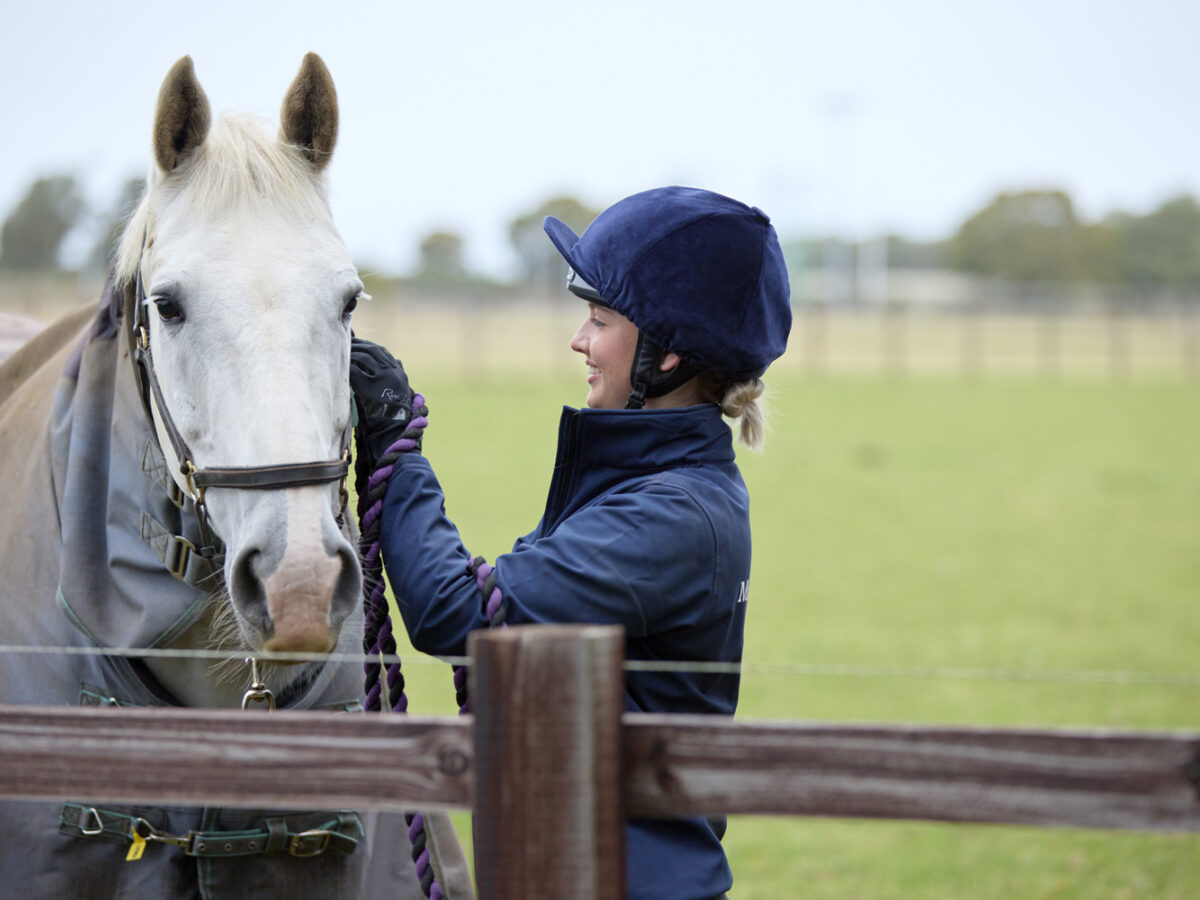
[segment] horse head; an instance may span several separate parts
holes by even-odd
[[[118,254],[117,277],[126,287],[126,316],[137,324],[131,343],[149,365],[151,386],[143,395],[172,478],[224,544],[223,575],[243,649],[323,654],[335,647],[342,624],[360,597],[362,575],[349,524],[344,524],[344,476],[351,405],[348,376],[351,313],[364,288],[331,218],[325,172],[337,138],[337,99],[331,76],[319,56],[309,53],[284,98],[278,137],[253,118],[227,114],[214,121],[189,57],[179,60],[166,76],[159,95],[153,130],[154,161],[143,197],[127,225]],[[272,479],[271,474],[324,466],[325,477]],[[199,473],[225,471],[260,474],[204,480]]]

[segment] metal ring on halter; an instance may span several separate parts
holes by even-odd
[[[199,507],[204,505],[204,487],[196,484],[194,477],[198,471],[194,463],[189,459],[181,462],[181,473],[187,486],[187,493]]]
[[[349,492],[347,486],[347,480],[349,472],[350,455],[350,450],[348,446],[343,453],[343,460],[347,465],[346,471],[339,480],[339,498],[340,508],[343,512],[348,506],[349,500]]]

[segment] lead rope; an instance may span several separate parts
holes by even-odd
[[[392,713],[406,713],[408,705],[390,614],[386,601],[380,537],[383,500],[394,464],[402,454],[415,450],[428,421],[428,411],[423,395],[414,394],[412,405],[413,418],[399,440],[392,444],[371,471],[356,457],[355,476],[359,498],[357,510],[360,521],[360,555],[363,567],[364,639],[365,710],[369,712],[381,712],[384,682]],[[422,813],[406,814],[413,859],[423,891],[429,900],[443,900],[443,892],[435,877],[428,850]],[[467,565],[467,573],[474,577],[480,590],[489,627],[506,627],[505,610],[493,567],[481,557],[473,557]],[[466,666],[452,669],[460,716],[470,712]],[[380,658],[393,659],[384,672]]]
[[[467,566],[467,572],[474,577],[482,595],[485,613],[489,628],[506,628],[505,609],[501,592],[496,584],[497,580],[495,570],[482,556],[472,558]],[[467,683],[467,670],[465,666],[456,666],[453,670],[454,683],[460,716],[471,712]]]
[[[377,462],[374,471],[369,471],[360,456],[356,458],[355,475],[359,497],[357,510],[360,522],[360,556],[363,568],[364,652],[366,659],[364,663],[364,707],[367,712],[382,712],[382,700],[385,682],[391,712],[404,714],[407,710],[408,703],[390,615],[386,601],[380,541],[380,515],[389,477],[395,463],[402,454],[416,449],[418,440],[427,424],[428,411],[422,394],[415,394],[412,403],[413,417],[402,435]],[[430,900],[443,900],[443,892],[435,877],[428,850],[422,814],[405,814],[414,862],[423,893]],[[381,661],[384,657],[392,659],[385,671]]]

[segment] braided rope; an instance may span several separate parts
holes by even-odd
[[[412,403],[414,415],[399,440],[392,444],[369,473],[363,463],[356,461],[356,485],[359,489],[360,553],[363,568],[364,622],[363,650],[368,659],[364,662],[365,696],[364,706],[369,712],[381,709],[382,693],[380,654],[395,658],[395,662],[388,666],[385,680],[392,711],[402,713],[408,710],[401,664],[396,655],[396,646],[389,610],[386,602],[380,539],[380,519],[384,497],[393,467],[402,454],[415,450],[428,422],[428,412],[423,395],[415,394]]]
[[[467,572],[474,577],[483,597],[484,609],[489,628],[502,628],[507,627],[502,593],[497,586],[495,569],[483,557],[478,556],[471,559],[467,566]],[[471,712],[467,681],[467,668],[463,666],[454,666],[453,671],[454,683],[460,716]]]
[[[408,706],[390,613],[386,600],[381,548],[381,517],[383,501],[394,465],[402,454],[416,450],[429,419],[423,395],[415,394],[412,403],[413,418],[399,440],[392,444],[371,471],[360,459],[356,459],[356,486],[359,490],[360,548],[363,570],[364,638],[364,707],[369,713],[382,711],[384,683],[392,713],[406,713]],[[443,900],[443,890],[436,880],[428,849],[423,814],[406,814],[413,859],[423,892],[429,900]],[[467,565],[467,572],[474,577],[483,597],[484,611],[490,628],[506,627],[505,608],[494,568],[481,557],[473,557]],[[456,666],[452,672],[460,716],[470,712],[466,666]],[[383,657],[395,660],[384,670],[380,661]]]
[[[392,713],[406,713],[408,703],[389,610],[386,600],[380,538],[382,505],[394,464],[402,454],[415,450],[427,424],[428,411],[423,395],[415,394],[412,403],[413,418],[399,440],[392,444],[370,472],[360,456],[356,461],[356,486],[359,492],[358,513],[360,521],[360,556],[363,568],[364,652],[364,706],[367,712],[382,712],[384,684]],[[424,895],[431,900],[443,900],[444,894],[436,880],[429,854],[422,813],[405,815],[414,864]],[[380,661],[383,657],[394,659],[384,670]]]

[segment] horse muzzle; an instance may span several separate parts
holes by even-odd
[[[262,651],[285,653],[328,653],[335,647],[343,623],[356,606],[361,593],[362,571],[353,545],[337,527],[323,489],[314,487],[275,492],[276,502],[256,502],[249,528],[241,532],[238,544],[228,546],[226,578],[234,610],[252,643]]]

